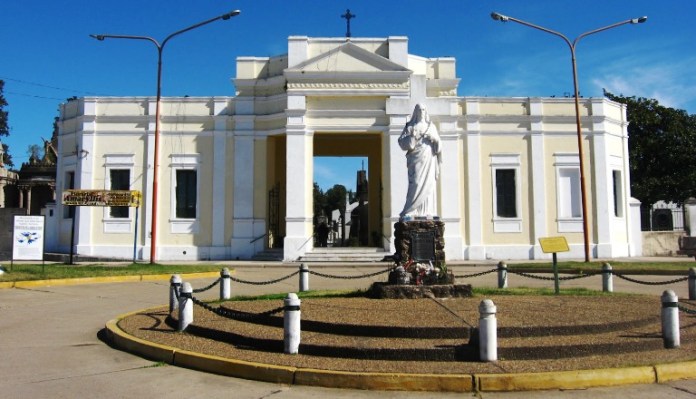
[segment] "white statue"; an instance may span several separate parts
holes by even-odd
[[[437,181],[439,177],[441,158],[440,138],[436,126],[432,123],[425,106],[421,104],[417,104],[414,109],[412,117],[405,127],[398,140],[400,146],[406,153],[408,172],[408,190],[404,207],[400,215],[402,220],[417,217],[432,217],[436,215],[437,207]]]

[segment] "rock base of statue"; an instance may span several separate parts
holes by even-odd
[[[472,297],[472,286],[467,284],[448,284],[426,285],[393,285],[388,283],[374,282],[366,294],[371,298],[380,299],[406,299],[468,297]]]

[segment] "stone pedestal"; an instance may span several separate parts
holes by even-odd
[[[437,267],[445,263],[444,240],[444,222],[437,220],[415,220],[411,221],[402,221],[395,223],[394,227],[395,245],[396,250],[395,257],[398,264],[403,265],[409,263],[410,260],[428,262],[424,259],[418,259],[418,254],[413,253],[414,245],[420,246],[424,242],[414,243],[414,238],[428,234],[433,234],[433,257],[432,262]]]

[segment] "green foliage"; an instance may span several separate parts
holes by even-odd
[[[653,99],[629,97],[604,92],[607,98],[627,105],[631,183],[632,196],[637,198],[645,204],[652,204],[660,200],[670,201],[680,203],[690,197],[696,197],[696,185],[692,182],[696,181],[696,115],[689,115],[686,111],[663,106]]]
[[[8,118],[9,114],[4,109],[8,104],[3,95],[4,89],[4,81],[0,79],[0,136],[9,136],[9,125]]]

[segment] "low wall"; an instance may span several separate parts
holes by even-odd
[[[642,231],[643,243],[642,247],[643,251],[642,255],[647,257],[654,256],[676,256],[679,248],[678,239],[685,234],[683,231]]]

